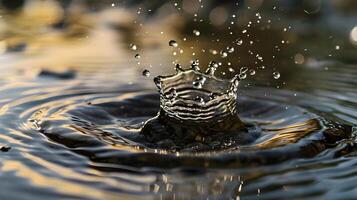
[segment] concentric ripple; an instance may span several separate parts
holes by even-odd
[[[246,167],[253,166],[269,168],[270,164],[276,164],[298,158],[308,158],[317,157],[310,160],[326,160],[349,153],[354,147],[350,140],[351,127],[329,121],[319,115],[297,106],[278,103],[278,101],[262,97],[258,88],[249,92],[250,95],[240,95],[237,106],[239,115],[244,122],[252,125],[251,132],[254,136],[254,140],[250,140],[244,144],[239,143],[240,138],[222,138],[211,142],[213,149],[198,151],[193,147],[180,151],[170,150],[152,143],[139,134],[146,121],[156,115],[159,108],[159,95],[149,90],[141,89],[140,86],[119,87],[115,90],[76,86],[74,81],[54,82],[50,85],[27,82],[14,93],[8,93],[1,108],[2,130],[8,134],[1,134],[1,142],[13,148],[5,155],[15,159],[6,159],[1,166],[6,178],[24,179],[34,181],[34,185],[18,185],[23,188],[34,187],[55,189],[56,196],[73,197],[83,197],[83,194],[76,191],[85,191],[88,198],[99,199],[104,198],[103,194],[113,196],[124,195],[128,198],[142,195],[146,197],[158,193],[165,196],[183,194],[183,198],[190,198],[202,194],[218,196],[225,195],[236,195],[244,180],[252,180],[264,176],[255,174]],[[209,169],[220,171],[211,182],[204,178],[200,183],[200,176],[210,172]],[[255,188],[252,184],[243,194],[249,196]],[[193,183],[187,183],[193,172],[195,176]],[[201,191],[205,188],[217,188],[218,190]],[[3,91],[7,90],[12,85],[3,85]],[[20,173],[14,177],[12,171]],[[225,190],[233,190],[229,193],[225,194]],[[65,186],[58,189],[57,184]],[[276,93],[276,97],[284,94]],[[49,180],[53,185],[46,184]],[[239,173],[232,171],[239,169]],[[302,184],[309,182],[302,180]],[[181,181],[188,185],[182,185]]]

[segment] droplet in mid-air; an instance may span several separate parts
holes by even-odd
[[[169,46],[176,47],[178,47],[178,43],[174,40],[170,40],[169,42]]]
[[[229,53],[233,53],[235,49],[233,48],[235,47],[227,47],[228,54]]]
[[[137,51],[137,46],[134,44],[130,44],[130,49],[135,51],[136,49]]]
[[[239,39],[237,39],[236,42],[237,45],[242,45],[243,44],[243,40]]]
[[[146,69],[144,71],[143,69],[142,75],[146,77],[149,77],[150,75],[150,71]]]
[[[245,73],[240,73],[239,76],[240,79],[242,80],[246,78],[247,76],[247,74]]]
[[[249,69],[249,74],[252,76],[256,74],[256,71],[252,69],[250,71]]]
[[[226,51],[222,50],[220,53],[221,57],[224,58],[228,56],[228,53]]]
[[[141,58],[140,54],[136,54],[135,57],[136,59],[140,59]]]
[[[246,73],[248,70],[248,68],[246,67],[242,67],[240,70],[240,74]]]
[[[279,79],[280,77],[280,73],[278,72],[273,72],[273,75],[274,79]]]
[[[193,32],[195,36],[199,36],[200,34],[201,33],[197,30],[193,30]]]

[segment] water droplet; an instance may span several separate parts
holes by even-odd
[[[178,43],[174,40],[170,40],[169,42],[169,46],[176,47],[178,47]]]
[[[234,72],[236,71],[232,68],[228,68],[228,69],[230,72]]]
[[[256,71],[252,69],[250,71],[249,69],[249,74],[252,76],[256,74]]]
[[[222,50],[220,53],[221,57],[224,58],[228,56],[228,53],[226,51]]]
[[[136,54],[135,57],[136,59],[140,59],[141,58],[140,54]]]
[[[280,77],[280,73],[278,72],[273,72],[273,75],[274,79],[279,79]]]
[[[240,73],[239,76],[239,78],[243,80],[244,79],[248,76],[247,75],[246,73]]]
[[[237,39],[236,42],[237,45],[242,45],[243,44],[243,40],[241,39]]]
[[[143,69],[142,75],[146,77],[149,77],[150,75],[150,71],[146,69],[144,71]]]
[[[336,50],[339,50],[340,48],[339,44],[338,46],[337,44],[335,47]]]
[[[130,44],[130,46],[131,50],[135,50],[133,51],[137,50],[137,46],[134,44]]]
[[[199,36],[200,34],[201,33],[197,30],[193,30],[194,35]]]
[[[248,68],[246,67],[242,67],[241,69],[240,67],[240,71],[241,75],[242,73],[246,73],[248,70]]]
[[[235,49],[233,48],[235,47],[227,47],[228,53],[233,53]]]
[[[217,50],[211,49],[209,50],[211,54],[215,55],[218,54]]]

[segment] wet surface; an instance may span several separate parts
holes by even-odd
[[[4,27],[1,44],[0,107],[0,197],[6,199],[41,199],[64,198],[97,199],[314,199],[354,199],[357,193],[357,164],[355,139],[357,118],[357,72],[356,47],[350,37],[355,24],[349,22],[354,15],[343,16],[338,9],[326,16],[324,9],[316,15],[307,14],[302,10],[286,12],[294,6],[278,4],[282,9],[278,12],[269,7],[270,12],[261,11],[263,19],[272,19],[271,28],[260,32],[258,24],[250,29],[255,45],[250,45],[246,35],[239,37],[244,40],[242,45],[232,44],[237,38],[229,35],[223,28],[212,28],[193,23],[191,18],[174,15],[164,18],[154,16],[147,20],[120,8],[104,5],[105,9],[94,12],[87,12],[89,7],[73,9],[64,19],[57,5],[50,0],[45,11],[33,4],[22,15],[4,14]],[[170,142],[158,144],[149,141],[139,134],[146,121],[156,116],[159,109],[159,97],[152,79],[155,75],[170,74],[175,70],[172,62],[176,59],[184,66],[196,57],[204,67],[214,58],[224,63],[217,71],[223,78],[235,75],[228,68],[239,71],[240,67],[246,65],[256,70],[256,75],[250,75],[239,84],[237,105],[238,115],[244,123],[254,124],[254,138],[242,144],[240,139],[212,139],[207,146],[196,144],[184,149],[170,148]],[[220,50],[228,45],[235,45],[235,51],[225,58],[208,52],[214,48]],[[209,33],[226,34],[220,42],[211,42],[217,38]],[[256,11],[244,11],[241,17],[255,17]],[[256,54],[250,55],[249,50],[260,53],[265,60],[261,62]],[[338,27],[333,21],[342,19],[347,23]],[[200,37],[194,36],[192,25],[200,31]],[[281,40],[290,40],[289,46],[281,47]],[[178,42],[178,47],[168,46],[171,39]],[[307,23],[299,22],[306,17],[316,19]],[[272,72],[280,72],[280,77],[276,80]],[[145,69],[150,70],[150,75],[142,76]],[[294,29],[285,33],[284,28],[289,26]],[[237,25],[237,33],[243,30],[242,25]],[[310,5],[308,12],[314,12],[314,5]],[[31,25],[21,19],[32,19]],[[280,20],[276,19],[275,11],[279,13]],[[137,50],[132,50],[132,44],[137,45]],[[281,49],[276,51],[277,40]],[[99,3],[95,7],[99,9],[103,5]],[[140,60],[134,57],[140,52]],[[180,20],[182,24],[171,25]],[[42,14],[49,16],[45,21]],[[177,50],[178,57],[172,55]]]

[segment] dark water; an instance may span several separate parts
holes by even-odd
[[[4,147],[0,153],[0,199],[51,199],[55,198],[104,199],[355,199],[357,195],[357,150],[355,138],[357,119],[357,72],[356,47],[350,44],[347,36],[333,28],[312,34],[307,34],[323,23],[301,25],[292,18],[284,18],[288,25],[297,27],[296,42],[279,55],[276,60],[266,61],[267,70],[257,70],[257,75],[240,82],[237,105],[239,115],[244,122],[257,124],[261,134],[257,140],[245,145],[230,144],[228,140],[215,145],[226,146],[217,150],[195,152],[190,150],[178,152],[156,149],[140,137],[139,133],[145,122],[156,115],[159,109],[159,96],[152,81],[153,76],[173,72],[171,49],[167,46],[169,39],[187,37],[189,41],[182,44],[185,51],[194,45],[204,48],[212,42],[203,34],[199,43],[192,37],[191,30],[172,34],[163,20],[153,19],[155,23],[149,24],[141,32],[132,26],[131,15],[123,11],[116,13],[106,10],[96,13],[87,13],[79,15],[86,21],[67,30],[38,32],[38,27],[30,27],[36,37],[12,30],[6,30],[15,36],[5,39],[13,42],[14,47],[1,55],[0,94],[0,146]],[[296,65],[290,59],[297,53],[303,53],[308,48],[303,65]],[[250,57],[242,55],[241,59],[231,58],[236,70],[242,65],[249,63]],[[141,65],[133,56],[137,53],[129,48],[131,42],[140,45]],[[192,58],[191,52],[183,55],[181,59],[183,64]],[[271,75],[273,71],[279,71],[282,77],[276,81]],[[142,77],[142,69],[150,69],[152,76]],[[197,54],[203,63],[209,62],[209,56]],[[262,42],[260,51],[268,50],[271,44]],[[268,40],[281,40],[279,33]],[[335,43],[341,45],[341,50],[335,51]],[[170,32],[160,36],[160,30]],[[274,36],[275,29],[267,32]],[[330,35],[337,39],[331,42]],[[19,23],[17,29],[25,26]],[[351,27],[343,27],[347,32]]]

